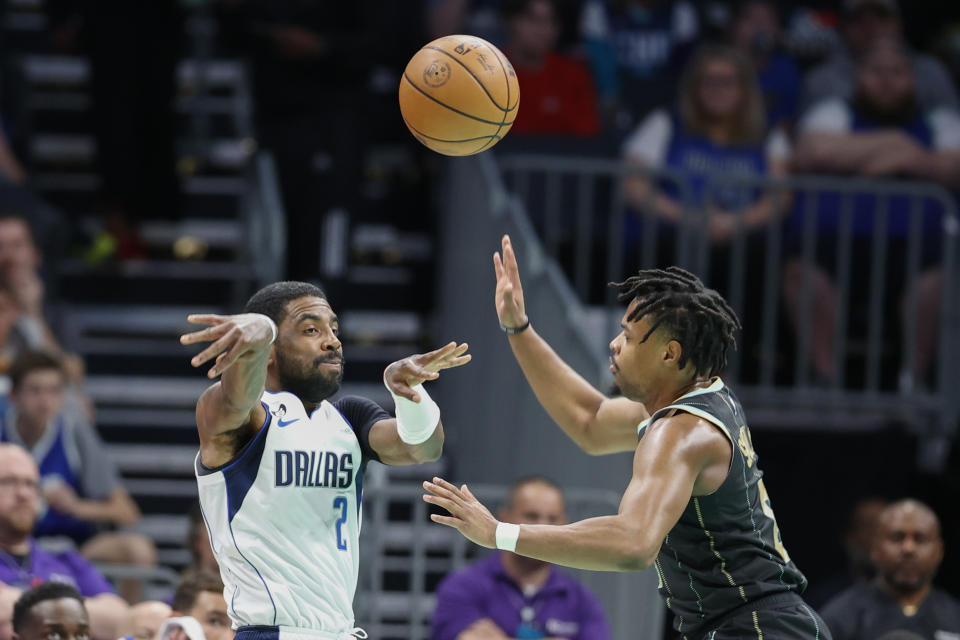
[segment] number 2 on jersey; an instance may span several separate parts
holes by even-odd
[[[346,541],[343,537],[342,532],[342,527],[347,519],[347,510],[348,506],[347,499],[341,496],[334,499],[333,508],[340,510],[340,516],[336,523],[337,548],[340,550],[346,550],[347,546]]]

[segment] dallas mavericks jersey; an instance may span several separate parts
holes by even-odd
[[[368,444],[369,428],[377,421],[391,417],[372,401],[347,397],[332,403],[325,401],[308,416],[298,397],[286,392],[265,392],[261,399],[267,413],[265,423],[239,455],[230,463],[214,470],[204,467],[198,454],[195,465],[202,511],[225,587],[224,594],[234,626],[279,627],[279,631],[315,631],[336,634],[353,628],[352,602],[358,575],[362,480],[366,460],[377,459]]]
[[[686,412],[697,416],[718,427],[732,444],[733,455],[727,478],[713,494],[692,498],[677,523],[665,538],[655,564],[660,583],[659,590],[675,617],[674,625],[677,631],[692,639],[708,623],[737,607],[766,596],[786,592],[802,593],[808,582],[791,560],[782,542],[780,533],[763,480],[741,405],[731,392],[718,377],[710,387],[693,391],[656,412],[639,427],[639,437],[643,437],[648,425],[674,412]]]

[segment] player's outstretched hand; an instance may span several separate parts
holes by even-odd
[[[181,344],[188,345],[203,342],[213,342],[206,349],[191,359],[192,366],[199,367],[216,357],[214,365],[208,372],[208,377],[212,379],[220,375],[245,354],[268,347],[273,337],[272,323],[268,317],[261,314],[252,313],[227,316],[211,314],[190,314],[187,319],[192,323],[210,325],[204,329],[180,336]]]
[[[411,388],[428,380],[436,380],[439,376],[439,371],[464,365],[472,359],[471,355],[466,353],[469,347],[467,343],[450,342],[443,347],[428,353],[414,355],[392,363],[384,370],[384,382],[390,391],[396,395],[406,398],[414,402],[420,402],[420,396]]]
[[[435,522],[455,528],[468,539],[477,544],[487,548],[494,548],[496,544],[496,531],[498,522],[487,508],[480,503],[465,484],[459,488],[437,476],[431,481],[424,481],[423,486],[428,493],[423,496],[424,501],[442,507],[451,515],[431,514],[431,519]]]
[[[504,235],[502,239],[502,256],[496,251],[493,256],[496,279],[495,304],[500,324],[505,327],[512,328],[518,328],[526,324],[528,319],[525,313],[523,293],[516,256],[513,249],[511,241],[508,235]]]

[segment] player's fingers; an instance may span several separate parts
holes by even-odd
[[[423,500],[428,503],[441,507],[453,515],[459,515],[461,508],[456,502],[450,499],[436,496],[437,495],[423,494]]]
[[[455,341],[451,341],[445,345],[428,353],[416,355],[412,359],[418,364],[424,365],[447,356],[455,351],[459,347]]]
[[[438,514],[431,514],[431,520],[434,522],[446,525],[456,529],[459,531],[463,523],[463,521],[457,518]]]
[[[461,487],[461,491],[463,495],[472,500],[477,500],[470,490],[467,484],[464,483]]]
[[[396,395],[407,399],[414,402],[419,403],[420,399],[419,394],[414,391],[411,386],[405,383],[392,383],[389,388],[392,393]]]
[[[504,270],[501,258],[499,252],[494,252],[493,256],[493,260],[495,269],[495,275],[498,282],[502,278]]]
[[[472,360],[472,355],[468,354],[463,356],[444,361],[442,368],[443,369],[455,368],[466,364]]]
[[[198,367],[210,360],[220,353],[230,348],[237,339],[238,333],[236,330],[232,330],[216,341],[199,354],[192,359],[191,363],[194,367]]]
[[[466,343],[460,343],[456,348],[429,364],[429,368],[432,370],[437,370],[451,367],[451,363],[459,358],[469,349],[469,345]]]
[[[188,322],[200,324],[214,325],[221,324],[228,318],[217,314],[189,314],[187,317]]]
[[[423,484],[424,488],[432,494],[437,497],[449,500],[456,503],[460,506],[463,506],[463,500],[454,486],[447,483],[443,486],[436,482],[436,477],[434,482],[426,481]]]
[[[201,342],[207,342],[215,339],[225,334],[229,329],[229,325],[224,324],[220,324],[205,329],[181,335],[180,342],[185,345]]]
[[[505,235],[503,241],[503,259],[506,270],[512,274],[518,273],[518,265],[511,241],[508,235]]]
[[[227,351],[219,355],[214,365],[208,373],[208,375],[211,379],[221,375],[237,361],[244,351],[240,346],[235,344]]]
[[[433,477],[433,484],[440,489],[447,492],[448,495],[463,504],[464,498],[459,489],[454,485],[443,479],[438,477]]]

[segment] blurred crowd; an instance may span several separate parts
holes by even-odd
[[[637,170],[622,185],[634,215],[623,231],[627,242],[638,238],[652,215],[669,231],[684,215],[679,192],[657,173],[667,169],[686,177],[694,203],[706,210],[711,250],[720,262],[734,234],[746,232],[748,261],[756,258],[766,228],[796,211],[796,198],[774,190],[733,188],[707,196],[709,175],[780,177],[803,174],[923,180],[956,194],[960,187],[960,121],[956,83],[960,75],[959,22],[938,3],[904,6],[893,0],[827,2],[611,0],[423,0],[419,2],[357,2],[222,0],[212,4],[223,47],[250,62],[258,145],[275,153],[289,226],[288,277],[316,278],[322,211],[365,206],[356,193],[367,169],[364,154],[375,141],[412,145],[394,104],[398,76],[410,54],[431,38],[454,33],[476,34],[503,48],[518,74],[522,98],[510,138],[565,137],[585,146],[597,141]],[[139,580],[105,579],[94,565],[118,564],[149,569],[157,564],[155,544],[132,530],[140,515],[97,435],[92,401],[83,392],[84,364],[58,340],[55,264],[70,243],[90,243],[86,257],[140,260],[150,256],[137,230],[144,219],[181,219],[172,110],[174,64],[183,51],[184,9],[175,3],[50,1],[50,51],[89,55],[101,184],[93,211],[57,210],[33,193],[11,90],[1,91],[0,168],[0,578],[0,638],[41,638],[37,611],[52,600],[78,603],[56,609],[99,638],[232,638],[218,574],[199,510],[191,514],[189,540],[193,564],[168,602],[143,601]],[[829,584],[814,585],[813,596],[840,638],[874,637],[901,627],[928,637],[927,628],[960,629],[959,604],[930,585],[945,551],[936,516],[919,502],[859,504],[846,540],[851,567]],[[440,594],[458,602],[436,621],[435,638],[505,638],[519,628],[535,595],[547,584],[556,588],[549,606],[575,608],[570,614],[599,638],[609,631],[592,596],[546,570],[505,556],[445,583]],[[942,282],[939,220],[921,221],[919,268],[911,281],[903,277],[909,227],[906,202],[891,201],[890,221],[881,232],[890,238],[887,314],[900,317],[907,297],[916,304],[916,335],[902,371],[904,389],[924,383],[935,361]],[[824,239],[811,260],[801,260],[796,244],[782,274],[785,306],[794,325],[804,324],[797,283],[804,279],[815,289],[808,357],[817,377],[829,383],[836,375],[834,319],[838,313],[837,201],[823,203],[817,224]],[[565,517],[556,485],[542,481],[515,488],[504,518],[514,522],[561,522]],[[870,241],[876,234],[867,200],[854,202],[851,292],[867,290]],[[519,595],[497,610],[484,609],[477,583]],[[100,232],[79,234],[72,219],[92,213],[100,222]],[[663,242],[658,261],[671,262],[670,243]],[[794,230],[803,227],[803,216],[791,216]]]

